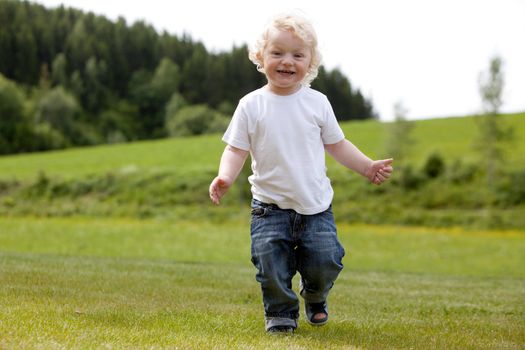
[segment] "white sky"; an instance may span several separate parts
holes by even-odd
[[[201,40],[210,51],[229,51],[233,45],[251,44],[271,17],[277,13],[295,9],[303,10],[313,21],[318,35],[325,66],[329,69],[339,68],[362,93],[371,100],[382,120],[392,120],[394,103],[401,102],[408,111],[408,119],[457,116],[479,112],[481,103],[478,91],[479,72],[488,70],[489,60],[495,54],[501,56],[504,62],[505,86],[503,112],[525,111],[525,0],[316,0],[270,0],[260,1],[238,0],[200,0],[180,1],[154,0],[142,1],[100,0],[36,0],[47,7],[54,7],[62,4],[103,15],[113,20],[123,16],[129,25],[140,19],[152,25],[160,32],[164,30],[174,35],[190,34],[193,40]]]

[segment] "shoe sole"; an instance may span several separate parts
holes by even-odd
[[[268,332],[267,330],[267,334],[271,336],[284,336],[293,335],[294,333],[294,331],[278,331]]]

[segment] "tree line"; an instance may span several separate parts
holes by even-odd
[[[234,47],[228,52],[211,52],[200,42],[185,34],[179,37],[165,32],[160,33],[142,20],[129,24],[122,17],[113,22],[105,17],[62,6],[52,9],[25,1],[0,0],[0,120],[0,154],[45,150],[74,146],[216,132],[224,129],[239,99],[247,93],[265,84],[265,78],[248,59],[246,45]],[[373,106],[339,69],[327,70],[321,67],[319,76],[311,86],[328,96],[339,120],[376,118]]]

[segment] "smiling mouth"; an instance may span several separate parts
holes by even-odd
[[[283,74],[287,74],[292,75],[296,73],[294,71],[284,70],[277,70],[278,73]]]

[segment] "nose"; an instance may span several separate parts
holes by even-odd
[[[282,59],[282,63],[287,65],[291,65],[293,63],[292,56],[291,54],[285,54]]]

